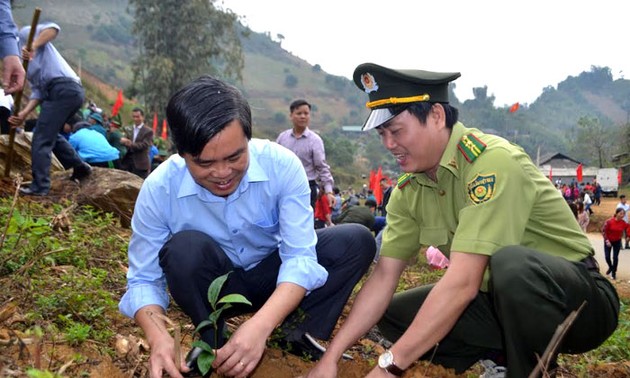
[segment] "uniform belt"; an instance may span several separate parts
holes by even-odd
[[[599,272],[599,265],[596,259],[592,256],[589,256],[581,260],[581,261],[586,267],[589,271],[595,271]]]

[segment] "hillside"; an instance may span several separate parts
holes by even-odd
[[[627,145],[619,138],[630,117],[630,81],[623,79],[613,80],[608,67],[593,67],[591,71],[572,76],[559,83],[550,83],[533,104],[523,104],[515,114],[509,113],[506,108],[495,108],[493,96],[486,96],[485,88],[476,88],[476,98],[462,102],[453,96],[452,101],[460,110],[460,118],[466,125],[499,134],[523,146],[529,154],[574,151],[576,147],[571,136],[580,117],[593,117],[598,119],[606,130],[611,130],[610,140],[616,140],[606,152],[605,160],[609,165],[611,155],[627,151]],[[366,118],[365,97],[348,78],[328,74],[317,65],[313,66],[283,49],[280,42],[273,41],[269,35],[252,32],[239,26],[245,62],[242,82],[236,84],[245,94],[251,105],[255,124],[254,135],[274,139],[280,131],[289,127],[288,106],[293,99],[303,97],[313,103],[312,128],[331,139],[348,138],[339,131],[343,125],[359,125]],[[55,44],[75,67],[80,67],[90,97],[105,103],[113,103],[116,90],[103,90],[103,94],[91,92],[93,88],[108,86],[125,89],[130,86],[131,74],[130,62],[139,54],[130,30],[133,22],[126,0],[17,0],[14,6],[15,19],[21,24],[29,23],[34,6],[42,7],[42,20],[53,20],[63,28]],[[372,165],[385,164],[391,160],[383,149],[366,159],[365,150],[375,151],[365,144],[377,139],[374,135],[361,138],[351,138],[350,142],[356,155],[355,163],[362,162],[358,167],[348,168],[344,162],[332,162],[349,170],[364,171]],[[104,82],[104,86],[91,81],[90,74]],[[98,104],[106,110],[109,104]],[[590,157],[578,157],[586,162]]]

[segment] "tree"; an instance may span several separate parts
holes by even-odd
[[[163,117],[166,104],[171,94],[192,80],[203,74],[209,74],[227,79],[240,79],[244,63],[241,45],[235,27],[237,16],[229,10],[223,11],[214,8],[214,0],[130,0],[129,4],[135,17],[133,31],[140,51],[137,58],[131,63],[134,75],[133,86],[145,104],[147,115],[156,112]]]
[[[575,131],[575,135],[573,149],[573,156],[580,160],[584,160],[587,162],[596,162],[600,168],[604,167],[605,162],[609,159],[610,149],[610,132],[604,128],[598,119],[593,117],[579,117]]]

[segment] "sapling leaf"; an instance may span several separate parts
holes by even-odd
[[[222,313],[224,311],[232,307],[232,305],[230,304],[224,304],[221,308],[213,312],[209,315],[208,320],[215,326]]]
[[[195,332],[200,332],[200,330],[208,326],[214,326],[214,322],[210,320],[205,320],[201,322],[200,322],[198,326],[196,327]]]
[[[229,272],[213,280],[208,290],[208,300],[211,305],[213,309],[216,309],[218,299],[221,289],[228,277],[231,272]]]
[[[209,344],[204,341],[200,340],[197,340],[192,343],[193,348],[194,347],[198,347],[205,351],[206,352],[213,354],[213,349]]]
[[[228,294],[220,299],[218,302],[219,304],[224,303],[226,304],[231,303],[240,303],[244,304],[251,305],[251,302],[246,299],[243,295],[239,294]]]
[[[206,376],[206,375],[210,370],[212,366],[211,366],[216,357],[216,355],[215,354],[211,354],[204,351],[198,356],[197,363],[200,372],[201,372],[202,376]]]

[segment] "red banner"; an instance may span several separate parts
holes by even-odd
[[[166,140],[168,137],[168,133],[167,128],[168,130],[167,123],[166,119],[164,119],[162,125],[161,138]]]
[[[123,94],[122,90],[119,90],[118,93],[117,98],[112,108],[111,116],[113,117],[117,115],[120,109],[123,105]]]
[[[380,183],[381,180],[383,176],[382,175],[382,168],[380,165],[374,179],[374,184],[373,193],[376,199],[377,204],[381,204],[383,195],[382,190]]]
[[[519,109],[520,105],[517,101],[516,103],[515,103],[509,108],[509,112],[512,113],[516,112]]]
[[[578,182],[582,182],[583,180],[583,165],[580,163],[578,166],[576,171],[577,179]]]
[[[154,112],[153,123],[152,128],[154,135],[157,135],[157,129],[158,121],[157,114],[158,113]]]

